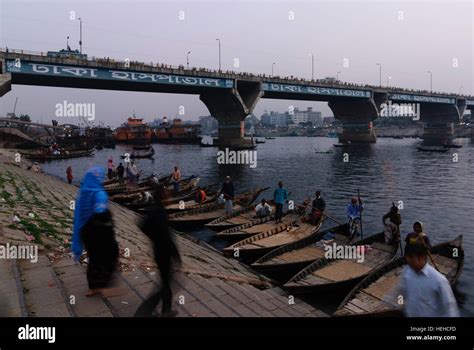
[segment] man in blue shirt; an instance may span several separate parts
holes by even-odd
[[[282,222],[281,219],[283,215],[283,204],[288,201],[288,194],[287,190],[283,188],[283,182],[279,180],[278,184],[278,188],[274,190],[274,201],[276,205],[275,219],[275,223]]]
[[[357,204],[357,198],[352,196],[351,203],[347,205],[347,216],[349,220],[359,219],[360,221],[361,214],[362,209],[363,211],[363,207],[362,203]]]

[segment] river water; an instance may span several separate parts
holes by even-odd
[[[137,160],[138,167],[146,174],[153,172],[160,174],[171,173],[173,166],[178,164],[184,176],[197,175],[202,179],[201,184],[221,183],[227,174],[233,178],[237,192],[263,187],[271,186],[262,196],[270,198],[278,181],[282,180],[296,203],[313,194],[319,188],[327,202],[327,213],[341,221],[345,221],[345,208],[350,199],[359,189],[365,208],[363,214],[364,236],[382,231],[381,218],[388,210],[393,201],[404,206],[401,212],[403,222],[401,227],[403,235],[410,232],[413,222],[418,220],[423,222],[426,232],[435,244],[463,234],[466,257],[464,269],[456,291],[463,316],[474,316],[474,236],[472,218],[474,214],[474,144],[468,139],[456,140],[464,146],[444,153],[421,152],[415,148],[421,140],[409,139],[378,139],[376,144],[352,146],[348,148],[334,148],[335,139],[327,138],[286,137],[269,140],[257,146],[257,165],[254,169],[247,165],[217,165],[217,148],[201,148],[195,145],[154,145],[155,160],[143,159]],[[106,166],[108,157],[112,156],[116,164],[125,152],[132,152],[129,146],[118,146],[115,150],[96,151],[95,156],[50,162],[42,164],[43,169],[48,173],[65,179],[67,166],[71,164],[75,178],[74,182],[78,184],[85,170],[92,165]],[[223,243],[212,240],[212,232],[204,230],[192,234],[221,248]]]

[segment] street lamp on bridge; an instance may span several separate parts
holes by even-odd
[[[187,69],[189,69],[189,56],[191,52],[192,51],[188,51],[187,54]]]
[[[80,38],[79,42],[80,50],[80,54],[82,54],[82,18],[78,18],[78,19],[80,23]]]
[[[218,41],[218,45],[219,59],[219,72],[221,69],[221,42],[219,38],[217,38],[216,41]]]
[[[70,50],[68,40],[69,42],[69,36],[67,36],[67,47],[66,45],[67,50]]]
[[[338,71],[336,76],[336,80],[339,81],[339,75],[341,72],[342,71]]]
[[[382,65],[379,63],[377,63],[375,64],[379,66],[379,85],[381,88],[382,84]]]
[[[311,56],[311,75],[313,81],[314,79],[314,54],[312,53],[308,54]]]
[[[427,71],[428,74],[430,74],[430,92],[431,92],[433,91],[432,86],[432,73],[431,71]]]
[[[274,65],[277,63],[273,62],[272,65],[271,75],[273,78],[274,74]]]

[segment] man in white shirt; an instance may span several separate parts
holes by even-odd
[[[266,217],[270,215],[272,209],[265,199],[262,199],[261,203],[258,204],[255,209],[257,217],[261,218]]]
[[[430,265],[427,261],[427,255],[428,251],[426,245],[416,244],[408,244],[405,249],[405,256],[408,264],[403,269],[402,277],[395,294],[403,297],[404,314],[408,317],[460,317],[458,306],[450,285],[446,277]]]

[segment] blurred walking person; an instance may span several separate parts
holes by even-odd
[[[91,296],[102,293],[104,288],[109,287],[112,280],[113,274],[116,268],[119,254],[118,245],[115,239],[114,227],[111,213],[108,207],[108,196],[102,184],[105,177],[105,172],[103,168],[99,167],[93,167],[87,171],[81,184],[78,197],[76,200],[74,216],[74,228],[72,242],[72,249],[75,261],[79,261],[85,247],[88,257],[87,277],[89,288],[86,296]]]
[[[161,288],[154,292],[140,305],[135,314],[135,317],[151,317],[157,305],[162,299],[162,317],[172,317],[178,314],[177,310],[172,310],[172,293],[171,286],[173,263],[181,263],[180,254],[169,229],[166,211],[160,200],[157,200],[155,205],[146,213],[145,217],[141,223],[140,228],[149,238],[152,241],[155,261],[160,272],[161,280]]]

